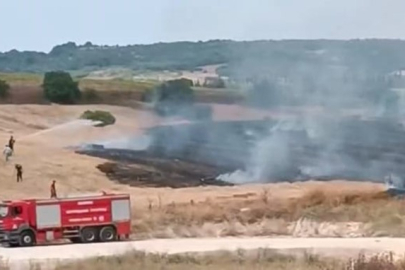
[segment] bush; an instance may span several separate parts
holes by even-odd
[[[194,91],[191,87],[192,81],[185,79],[180,79],[178,80],[174,80],[168,81],[160,85],[151,91],[146,92],[144,97],[145,101],[153,102],[155,106],[155,110],[158,114],[163,115],[175,115],[194,104]]]
[[[80,118],[94,121],[99,121],[102,123],[95,125],[98,127],[103,127],[108,125],[112,125],[114,124],[116,120],[114,116],[109,112],[105,111],[101,111],[95,110],[97,111],[91,111],[87,110],[82,114]]]
[[[0,97],[3,98],[7,97],[7,96],[9,92],[10,87],[8,83],[6,81],[2,80],[0,80]]]
[[[45,98],[52,102],[63,104],[72,104],[78,101],[81,97],[81,93],[78,87],[78,83],[73,80],[69,73],[61,71],[57,71],[55,72],[47,72],[44,77],[43,86],[44,94]]]
[[[178,79],[178,81],[185,85],[190,86],[188,87],[193,87],[194,85],[193,81],[189,79],[185,78],[180,78],[182,79]]]

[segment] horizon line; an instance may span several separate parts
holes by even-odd
[[[13,49],[5,51],[0,51],[0,54],[5,54],[13,52],[25,53],[23,52],[42,53],[48,54],[56,47],[61,46],[69,44],[73,44],[77,47],[85,47],[89,43],[95,47],[120,47],[143,46],[151,46],[159,44],[165,44],[188,43],[198,43],[221,42],[281,42],[296,41],[294,42],[303,41],[338,41],[342,42],[357,41],[400,41],[404,43],[405,39],[401,38],[392,38],[370,37],[365,38],[293,38],[271,39],[231,39],[219,39],[193,40],[164,41],[151,42],[143,43],[121,44],[96,44],[90,41],[87,41],[81,44],[77,42],[73,41],[68,41],[53,46],[48,52],[39,50],[25,50]]]

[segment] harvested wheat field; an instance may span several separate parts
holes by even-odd
[[[405,232],[405,202],[388,197],[382,184],[338,180],[326,182],[312,181],[288,183],[259,184],[224,186],[208,185],[183,188],[170,188],[161,183],[158,187],[152,187],[141,181],[136,186],[113,180],[100,170],[109,160],[76,153],[73,148],[78,145],[130,138],[143,134],[146,129],[157,125],[175,123],[178,119],[163,120],[147,110],[110,106],[4,105],[0,107],[0,138],[6,144],[11,134],[16,138],[15,154],[8,163],[0,160],[0,195],[2,199],[36,197],[48,197],[50,181],[57,180],[57,192],[61,198],[66,194],[105,191],[131,193],[133,213],[133,240],[140,240],[160,238],[204,238],[213,246],[218,237],[265,237],[263,248],[266,241],[281,240],[276,248],[288,254],[277,256],[271,251],[264,250],[248,255],[241,251],[236,255],[230,253],[220,257],[208,255],[149,255],[133,252],[127,255],[111,254],[120,257],[101,258],[59,265],[56,269],[109,269],[114,268],[131,269],[135,266],[150,269],[160,269],[164,266],[168,269],[234,269],[348,269],[348,262],[337,260],[348,255],[356,257],[361,250],[367,250],[370,244],[355,244],[356,239],[362,242],[365,237],[377,246],[372,255],[384,251],[401,251],[392,244],[386,247],[376,239],[383,236],[403,236]],[[12,249],[6,254],[15,267],[19,267],[38,255],[41,265],[36,268],[44,267],[41,248],[49,248],[48,252],[59,258],[76,250],[83,254],[86,246],[63,245],[35,248],[23,258]],[[95,127],[77,118],[85,111],[94,109],[110,111],[117,119],[114,125],[103,127]],[[360,257],[354,269],[386,269],[374,267],[392,267],[388,269],[401,269],[402,262],[394,262],[388,257],[377,257],[371,260]],[[306,252],[317,243],[321,248],[315,254],[334,255],[333,259],[305,255],[298,260],[293,253],[294,248],[287,245],[288,239],[293,240],[295,248],[303,248]],[[335,238],[355,238],[344,244],[343,253],[329,252]],[[215,111],[216,117],[227,120],[237,117],[234,113],[221,114],[236,108],[226,107],[224,111],[217,107]],[[16,162],[24,166],[24,182],[16,183],[14,168]],[[152,159],[151,164],[130,164],[140,170],[147,170],[162,161]],[[134,241],[127,243],[116,243],[126,251],[130,245],[140,247],[148,241]],[[181,247],[169,240],[160,245],[151,240],[151,247],[164,246],[168,248]],[[189,167],[185,162],[180,169],[192,171],[201,167]],[[249,238],[241,238],[240,246],[245,246]],[[343,254],[350,247],[356,248],[355,252]],[[173,160],[174,165],[169,170],[180,166],[179,161]],[[189,251],[192,245],[184,244],[182,248]],[[99,245],[96,250],[112,249]],[[145,252],[153,252],[153,248],[145,248]]]
[[[103,159],[77,154],[68,147],[80,144],[114,139],[142,134],[144,129],[163,123],[161,119],[144,110],[110,106],[2,105],[0,109],[0,139],[6,143],[11,134],[16,138],[15,154],[9,163],[0,162],[0,194],[3,199],[34,197],[48,197],[50,181],[56,180],[59,196],[70,193],[106,191],[130,193],[134,210],[134,238],[170,237],[203,237],[247,235],[251,236],[292,235],[298,237],[352,237],[394,235],[402,235],[405,212],[404,203],[384,196],[382,192],[385,187],[380,184],[349,182],[342,180],[327,182],[312,181],[291,183],[263,184],[224,187],[212,186],[181,188],[155,188],[120,184],[111,180],[95,167],[105,162]],[[86,125],[77,120],[81,113],[88,109],[109,110],[117,119],[116,124],[101,128]],[[24,183],[16,183],[13,164],[20,163],[24,169]]]

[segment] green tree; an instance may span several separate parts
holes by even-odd
[[[63,104],[72,104],[79,100],[81,96],[81,93],[77,82],[73,81],[73,80],[69,73],[61,71],[55,71],[51,72],[47,72],[44,77],[43,85],[42,85],[44,93],[45,98],[52,102]]]
[[[8,95],[10,87],[8,83],[6,81],[2,80],[0,80],[0,96],[1,98],[5,98]]]
[[[173,80],[181,84],[184,84],[190,87],[193,87],[194,85],[193,81],[189,79],[183,78],[177,80]]]
[[[191,89],[192,84],[189,80],[183,79],[173,80],[163,83],[151,91],[147,92],[145,100],[154,103],[156,112],[162,115],[170,115],[179,113],[183,109],[193,105],[194,101],[194,92],[192,88]]]

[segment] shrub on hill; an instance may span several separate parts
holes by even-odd
[[[5,98],[8,95],[10,87],[8,83],[6,81],[2,80],[0,80],[0,96],[1,98]]]
[[[74,81],[69,73],[61,71],[55,71],[51,72],[48,72],[45,74],[42,87],[43,87],[44,95],[46,99],[50,101],[55,103],[66,104],[72,104],[78,101],[81,97],[81,93],[77,82]]]
[[[109,112],[105,111],[98,111],[100,110],[93,111],[87,110],[82,114],[80,118],[94,121],[99,121],[102,123],[95,125],[98,127],[103,127],[108,125],[112,125],[114,124],[116,120],[114,116]]]
[[[144,97],[144,101],[154,103],[154,107],[156,112],[160,115],[173,115],[177,114],[182,111],[194,104],[194,90],[191,88],[193,84],[192,81],[185,79],[178,79],[165,82],[160,85],[151,91],[147,92]]]

